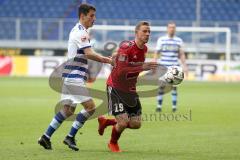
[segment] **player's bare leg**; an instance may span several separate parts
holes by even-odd
[[[127,128],[134,129],[139,129],[141,126],[141,116],[132,116],[134,117],[130,117],[130,120],[128,125]]]

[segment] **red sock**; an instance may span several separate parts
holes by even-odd
[[[116,125],[114,125],[112,129],[111,139],[110,142],[116,144],[118,141],[121,135],[121,133],[119,133],[116,129]]]
[[[113,125],[115,125],[117,123],[116,120],[117,119],[106,119],[106,126]]]

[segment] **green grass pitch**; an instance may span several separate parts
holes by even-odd
[[[140,130],[126,130],[123,134],[120,140],[120,146],[124,153],[110,153],[107,148],[107,143],[109,139],[111,129],[107,128],[105,133],[102,137],[97,134],[97,119],[89,120],[76,136],[78,146],[80,147],[80,152],[75,152],[68,149],[62,142],[65,136],[68,132],[72,123],[66,121],[53,136],[52,139],[53,150],[49,151],[45,150],[37,144],[37,140],[45,130],[54,115],[54,107],[59,99],[59,94],[49,88],[47,78],[8,78],[0,77],[0,160],[34,160],[38,159],[59,160],[116,160],[120,159],[125,160],[195,160],[235,160],[240,159],[240,83],[194,82],[185,82],[180,86],[178,91],[179,95],[179,111],[175,114],[190,116],[190,110],[192,116],[179,120],[163,119],[165,118],[150,121],[150,119],[144,121]],[[154,114],[156,103],[156,97],[141,99],[144,115],[149,116]],[[165,98],[163,112],[166,115],[171,115],[171,97],[169,93]],[[105,89],[105,80],[97,80],[93,87],[103,90]],[[78,107],[78,112],[82,107]],[[95,103],[99,103],[98,99]]]

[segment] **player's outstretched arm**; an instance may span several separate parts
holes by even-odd
[[[158,65],[157,62],[145,62],[142,66],[143,70],[145,71],[149,70],[153,70],[157,68]]]
[[[183,49],[180,49],[179,54],[180,59],[183,66],[183,70],[187,77],[188,73],[188,68],[186,64],[186,57],[184,52]]]
[[[87,58],[92,60],[104,63],[108,63],[113,65],[113,62],[111,58],[103,56],[97,53],[90,48],[86,48],[85,47],[84,52]]]
[[[121,69],[119,73],[121,76],[121,74],[125,74],[131,72],[131,73],[135,72],[139,72],[146,71],[153,69],[152,70],[157,68],[158,65],[157,62],[144,62],[142,63],[138,63],[134,65],[132,64],[127,64],[127,66],[125,62],[125,64],[123,63],[119,63],[119,68],[121,68]]]
[[[153,58],[154,62],[157,62],[158,57],[160,52],[159,51],[155,51],[153,55]]]

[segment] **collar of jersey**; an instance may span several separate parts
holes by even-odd
[[[77,24],[82,26],[84,30],[88,30],[79,22]]]
[[[174,39],[176,36],[175,35],[172,37],[170,37],[167,33],[166,37],[170,39]]]

